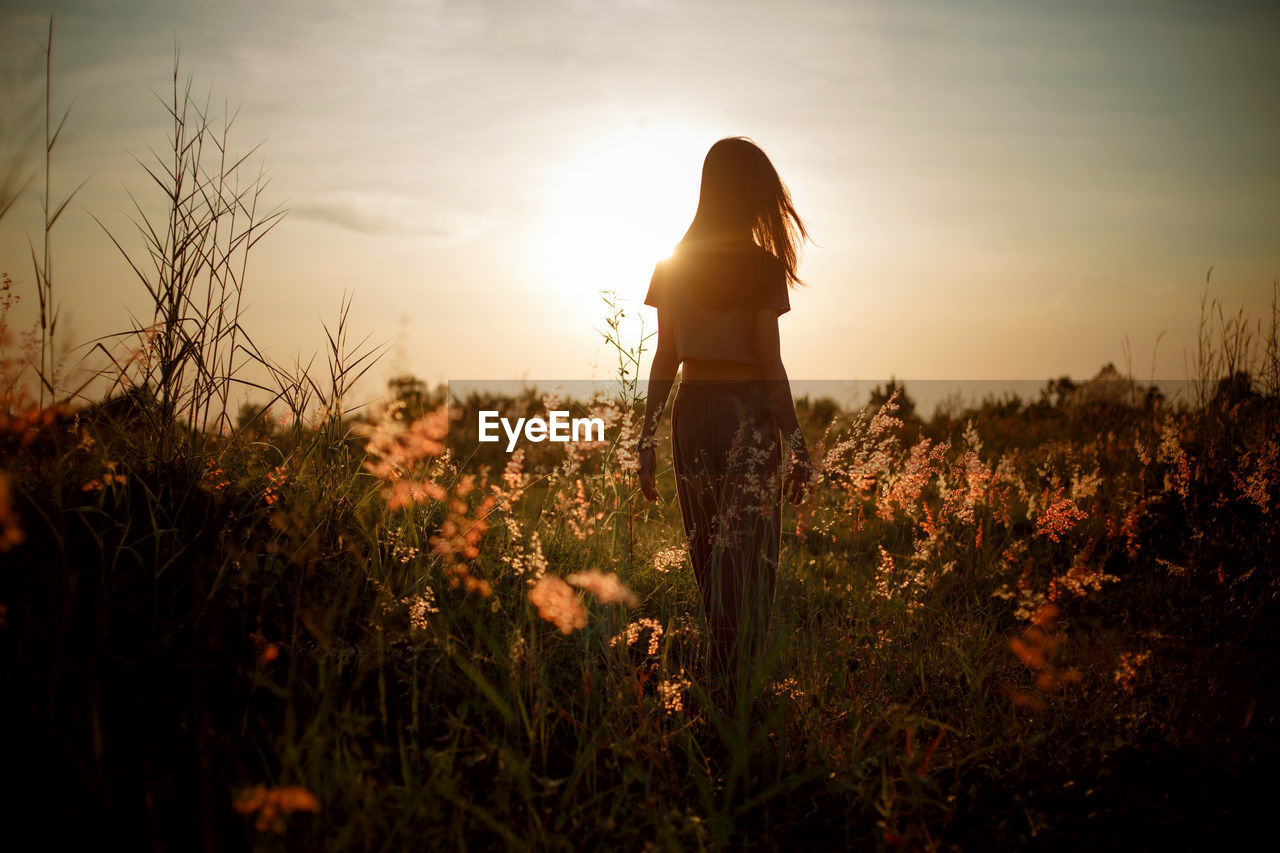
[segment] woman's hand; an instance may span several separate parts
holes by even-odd
[[[656,450],[650,447],[639,451],[639,478],[641,490],[645,497],[652,502],[658,502],[658,492],[656,488]]]
[[[806,500],[815,474],[815,469],[806,447],[791,453],[787,464],[784,485],[783,489],[784,493],[793,504],[800,505]]]

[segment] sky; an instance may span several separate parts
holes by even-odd
[[[130,312],[148,314],[143,290],[94,217],[135,250],[127,188],[149,209],[156,197],[138,160],[165,145],[165,114],[155,95],[170,85],[176,49],[196,91],[239,108],[230,141],[272,177],[265,199],[289,212],[250,257],[246,326],[281,361],[318,351],[346,293],[353,333],[390,343],[375,379],[407,371],[427,379],[578,379],[609,375],[615,359],[599,335],[606,312],[598,291],[615,290],[626,309],[628,342],[657,321],[642,301],[652,267],[679,240],[693,215],[702,156],[723,135],[749,135],[769,154],[811,229],[790,314],[780,319],[783,359],[796,380],[1088,378],[1110,361],[1142,378],[1185,376],[1205,294],[1257,316],[1268,310],[1280,265],[1280,12],[1275,4],[1236,2],[905,2],[601,0],[454,2],[175,2],[167,0],[8,1],[0,15],[0,152],[12,158],[22,106],[40,95],[43,79],[21,73],[39,53],[54,13],[53,107],[73,109],[55,152],[54,196],[89,180],[53,233],[57,286],[68,334],[80,341],[128,328]],[[0,223],[0,264],[34,300],[29,243],[40,231],[39,194],[32,189]]]

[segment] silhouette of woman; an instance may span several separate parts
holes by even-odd
[[[751,663],[760,658],[772,608],[780,542],[782,492],[798,503],[803,500],[813,470],[779,351],[778,317],[790,309],[788,287],[799,282],[796,271],[798,245],[809,236],[768,156],[748,139],[737,137],[716,141],[704,159],[698,206],[692,223],[671,257],[656,264],[645,303],[658,309],[658,340],[650,374],[645,415],[638,447],[641,491],[656,502],[655,434],[678,368],[683,369],[672,412],[673,459],[680,509],[708,631],[708,676],[717,704],[735,705]],[[787,465],[783,466],[782,435],[791,451]]]

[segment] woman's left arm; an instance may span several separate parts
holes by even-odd
[[[786,480],[786,490],[795,503],[803,500],[813,469],[809,452],[796,412],[787,374],[781,358],[777,311],[773,309],[761,309],[756,312],[755,332],[757,352],[771,410],[788,446],[790,457]]]

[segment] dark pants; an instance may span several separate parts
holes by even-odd
[[[734,695],[746,667],[760,658],[771,615],[780,546],[782,445],[762,382],[682,382],[679,386],[672,413],[673,451],[678,496],[691,558],[708,627],[708,667],[714,689]]]

